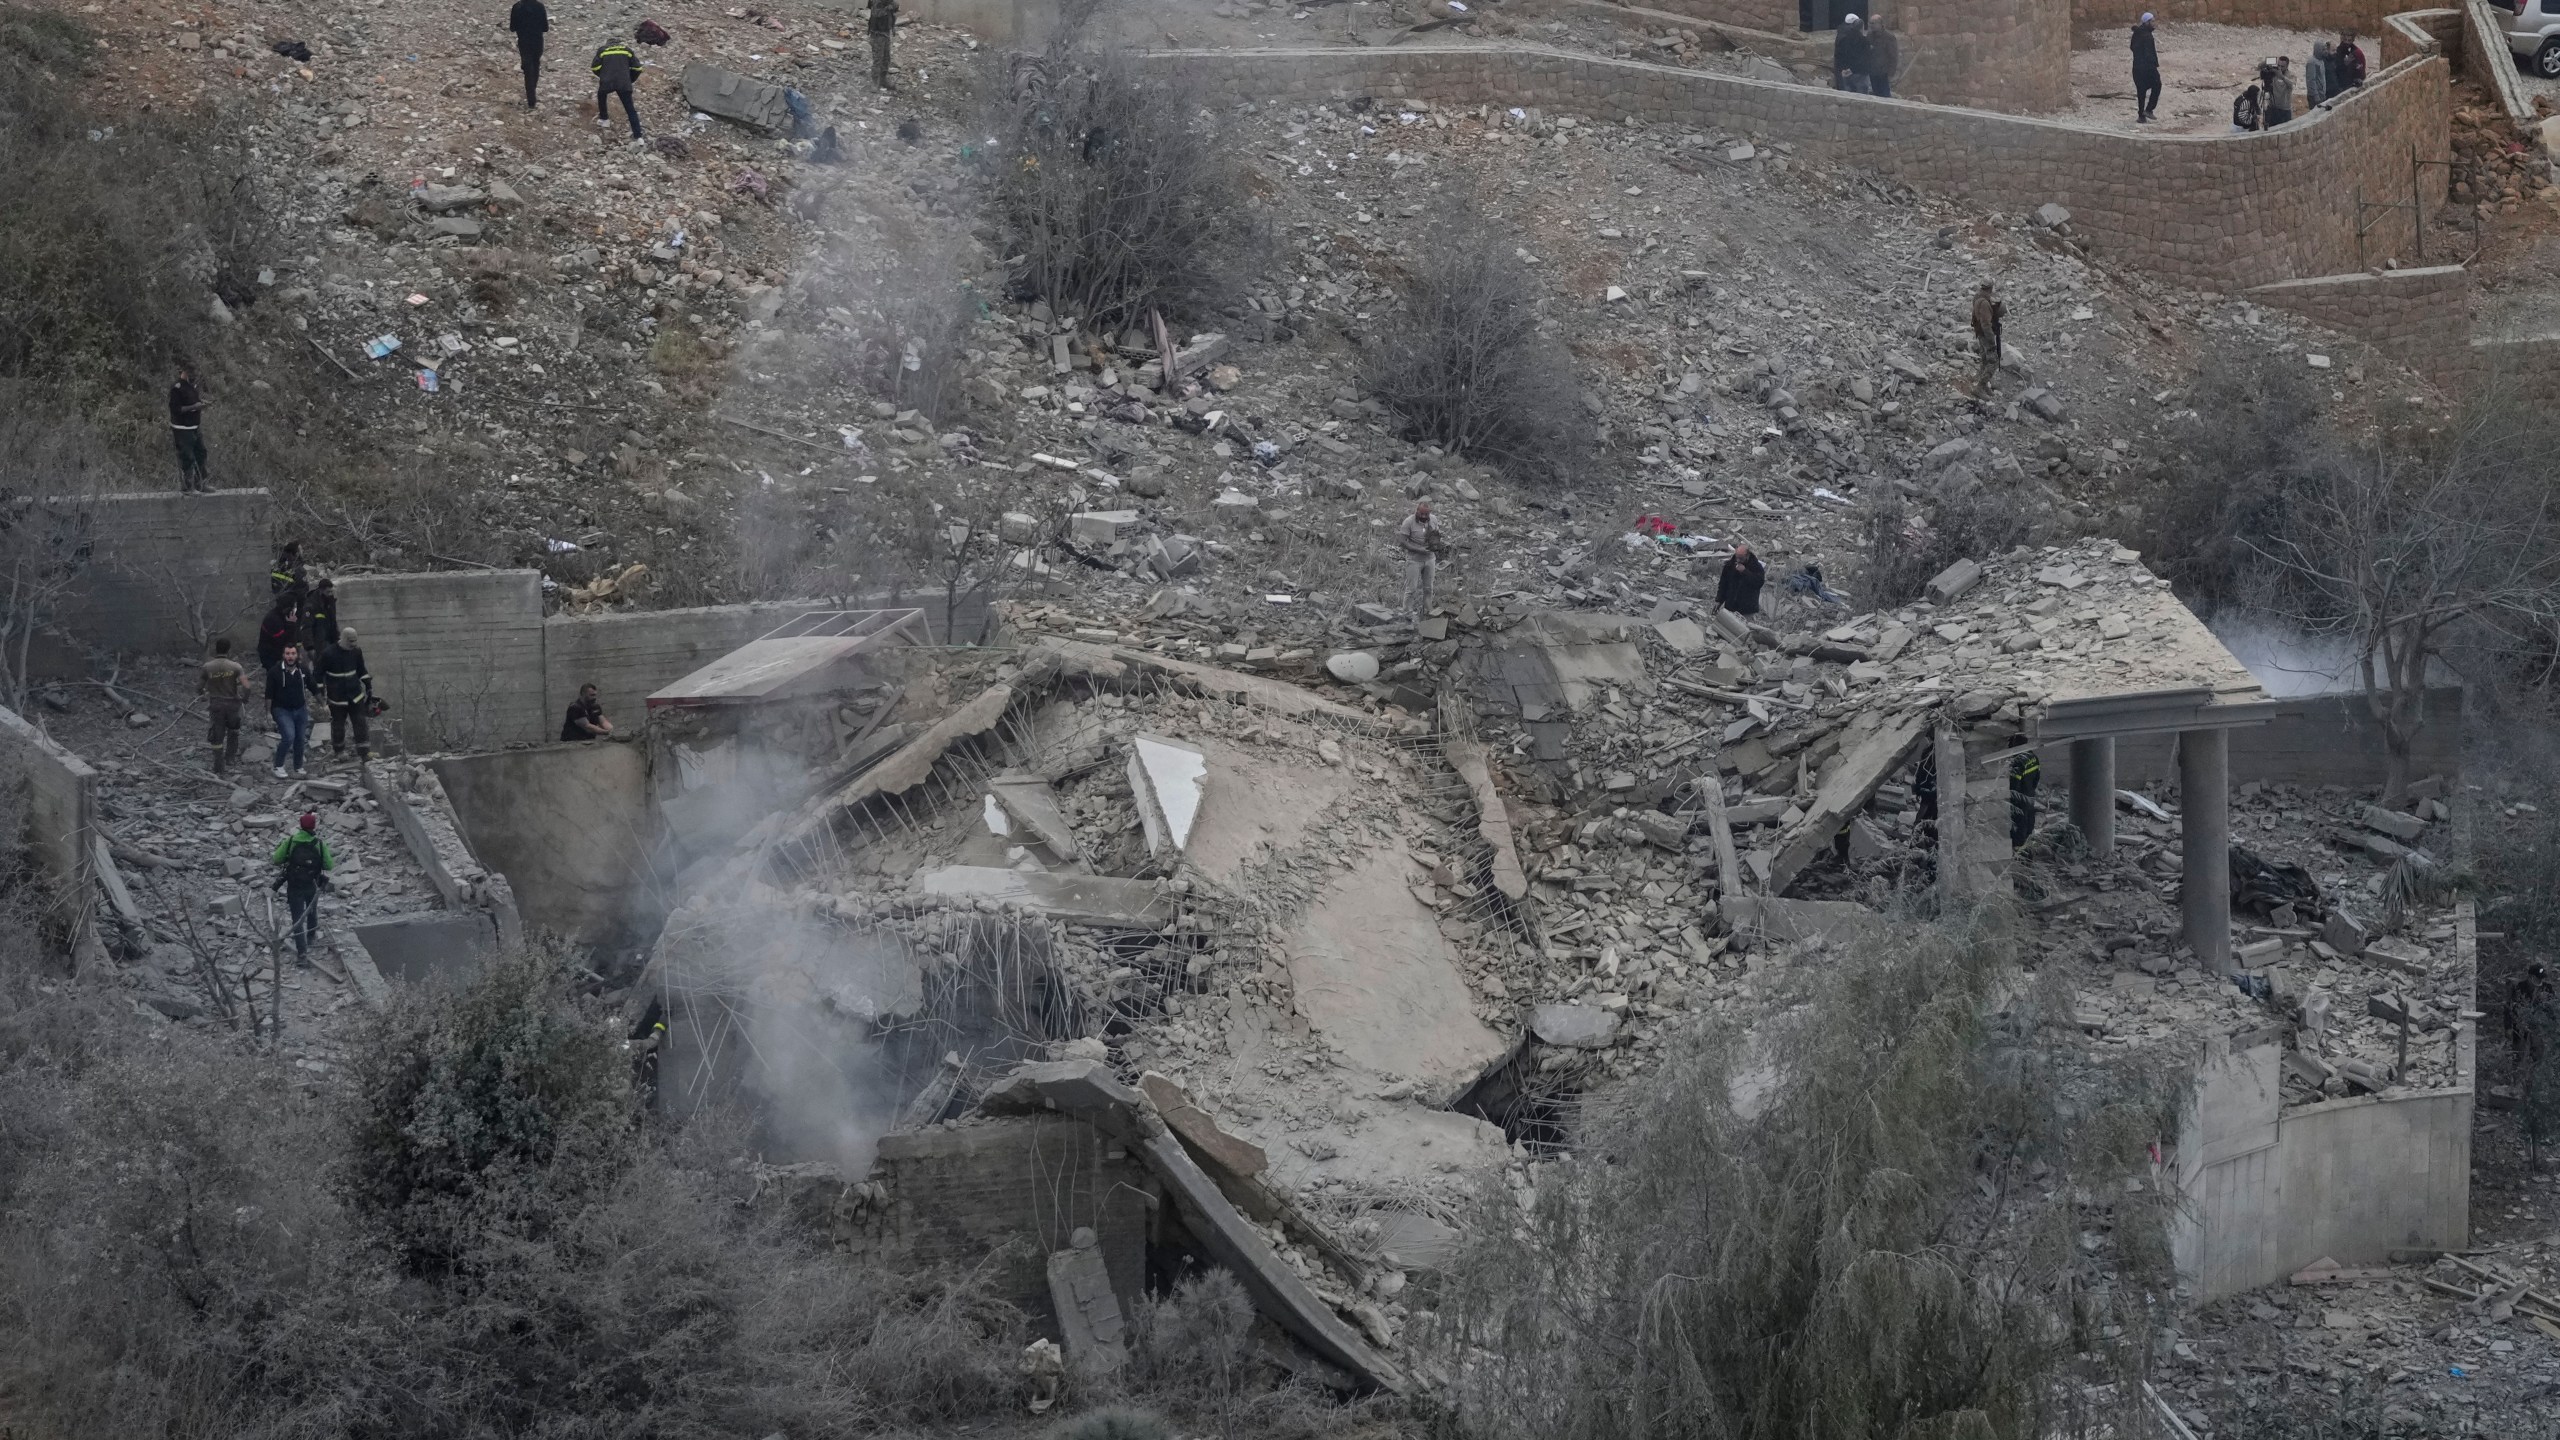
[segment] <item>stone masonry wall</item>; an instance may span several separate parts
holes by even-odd
[[[1698,72],[1626,60],[1537,49],[1419,45],[1380,50],[1155,51],[1144,63],[1177,66],[1215,95],[1286,104],[1356,96],[1419,98],[1446,105],[1534,106],[1612,120],[1631,115],[1662,123],[1790,141],[1813,159],[1851,165],[1988,210],[2022,213],[2054,200],[2073,211],[2073,228],[2101,257],[2207,288],[2242,288],[2301,276],[2337,274],[2377,263],[2407,243],[2406,226],[2380,225],[2358,255],[2353,187],[2407,189],[2411,154],[2443,161],[2450,153],[2447,61],[2418,55],[2380,72],[2356,94],[2272,133],[2216,136],[2150,136]],[[2443,203],[2445,171],[2432,165],[2423,174],[2429,206]]]
[[[2367,44],[2368,60],[2374,59],[2370,42],[2381,34],[2387,17],[2408,7],[2386,0],[2071,0],[2070,23],[2076,29],[2130,28],[2146,10],[2155,14],[2157,24],[2199,23],[2333,32],[2352,25]]]
[[[1655,0],[1643,8],[1696,19],[1778,34],[1799,34],[1800,13],[1794,0]]]
[[[1907,0],[1888,11],[1888,20],[1899,15],[1903,71],[1894,84],[1896,93],[1943,104],[2022,114],[2046,114],[2071,108],[2071,17],[2065,8],[2046,0]]]
[[[2461,266],[2438,266],[2390,271],[2364,272],[2290,280],[2245,291],[2252,301],[2303,316],[2327,328],[2365,341],[2377,350],[2434,379],[2445,382],[2457,377],[2469,359],[2471,328],[2468,310],[2469,278]]]

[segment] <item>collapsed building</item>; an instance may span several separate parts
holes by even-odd
[[[1053,1322],[1075,1365],[1117,1364],[1129,1306],[1201,1265],[1238,1273],[1260,1306],[1272,1359],[1341,1385],[1401,1387],[1405,1286],[1444,1257],[1487,1187],[1525,1188],[1571,1134],[1574,1097],[1636,1077],[1688,1025],[1764,1014],[1795,966],[1892,912],[2014,892],[2035,923],[2038,966],[2063,968],[2081,1040],[2191,1066],[2195,1098],[2162,1157],[2193,1198],[2179,1258],[2202,1294],[2245,1288],[2321,1257],[2462,1240],[2471,1074],[2470,924],[2434,885],[2428,831],[2452,815],[2441,780],[2421,786],[2415,813],[2372,810],[2311,786],[2244,779],[2273,753],[2251,737],[2289,715],[2128,550],[2100,540],[1954,566],[1915,605],[1865,616],[1800,598],[1757,618],[1675,605],[1649,619],[1468,602],[1421,625],[1362,618],[1359,651],[1255,653],[1247,670],[1204,664],[1182,633],[1039,633],[1072,617],[1015,606],[1003,645],[936,649],[909,612],[811,612],[653,693],[640,744],[548,746],[431,760],[456,831],[508,882],[529,926],[627,952],[649,1025],[664,1021],[657,1102],[675,1112],[736,1106],[849,1242],[1000,1268],[1005,1293]],[[2060,805],[2020,788],[2021,758],[2039,754]],[[2379,1165],[2411,1181],[2379,1195],[2350,1178]]]

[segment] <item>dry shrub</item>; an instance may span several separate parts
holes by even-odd
[[[1397,415],[1405,438],[1498,466],[1517,480],[1559,486],[1591,452],[1595,434],[1565,347],[1541,322],[1543,286],[1519,256],[1519,234],[1462,197],[1447,200],[1419,243],[1406,271],[1402,310],[1384,322],[1364,364],[1366,386]]]
[[[1595,1440],[1637,1434],[1724,1440],[2039,1440],[2072,1433],[2083,1383],[2129,1380],[2145,1365],[2150,1309],[2170,1288],[2162,1196],[2124,1183],[2149,1174],[2145,1145],[2166,1127],[2165,1087],[2128,1084],[2041,1038],[2038,1006],[2003,994],[2019,945],[2014,917],[1990,910],[1863,941],[1818,962],[1799,1005],[1749,1030],[1693,1039],[1624,1103],[1597,1102],[1577,1156],[1540,1183],[1528,1208],[1496,1194],[1450,1287],[1437,1342],[1459,1380],[1452,1398],[1463,1424],[1483,1439]]]
[[[1143,72],[1126,50],[1086,45],[1081,26],[1068,25],[1039,59],[1018,61],[987,133],[1002,137],[994,196],[1020,290],[1101,331],[1140,321],[1151,307],[1174,312],[1208,308],[1243,229],[1239,178],[1191,83],[1161,66]]]
[[[1872,607],[1893,608],[1922,597],[1927,581],[1957,560],[1990,558],[2027,541],[2032,527],[2019,507],[1979,488],[1942,499],[1926,510],[1889,493],[1865,509],[1860,561],[1850,589]]]
[[[2326,459],[2332,446],[2323,426],[2320,396],[2306,369],[2253,355],[2245,358],[2211,355],[2193,387],[2195,427],[2178,438],[2178,458],[2161,469],[2141,496],[2141,524],[2129,541],[2143,552],[2147,566],[2174,581],[2180,592],[2207,604],[2246,603],[2256,598],[2255,574],[2262,568],[2253,556],[2281,526],[2285,491],[2307,468]]]
[[[821,1249],[777,1207],[741,1207],[733,1136],[692,1134],[666,1146],[595,1103],[627,1085],[627,1059],[533,962],[515,961],[463,992],[402,1010],[370,1043],[390,1047],[353,1104],[301,1092],[274,1060],[228,1051],[181,1030],[121,1048],[108,1064],[74,1064],[12,1045],[0,1053],[0,1406],[24,1433],[53,1436],[282,1437],[711,1437],[864,1433],[982,1419],[1012,1408],[1022,1319],[966,1278],[890,1275]],[[441,1246],[436,1268],[409,1264],[422,1228]],[[0,1005],[17,1004],[22,986],[0,975]],[[493,1222],[467,1228],[445,1222],[464,1209]],[[614,1137],[611,1148],[581,1147],[577,1135]]]

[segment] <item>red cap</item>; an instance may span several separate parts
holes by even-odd
[[[306,832],[316,831],[317,817],[316,812],[304,812],[299,818],[299,828]]]

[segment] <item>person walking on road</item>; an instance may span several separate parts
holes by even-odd
[[[273,887],[286,895],[297,966],[308,968],[308,949],[317,932],[317,901],[335,866],[334,856],[317,831],[318,815],[308,810],[300,815],[295,829],[271,851],[270,862],[277,869]]]
[[[1436,524],[1429,499],[1416,501],[1413,512],[1400,523],[1395,536],[1407,563],[1408,581],[1406,604],[1417,625],[1428,615],[1436,572],[1436,562],[1444,546],[1443,533]]]
[[[300,776],[303,772],[310,729],[310,697],[316,683],[298,645],[285,645],[278,665],[268,672],[266,696],[279,737],[271,768],[276,779]]]
[[[320,654],[320,678],[330,720],[330,750],[333,758],[343,756],[351,729],[357,760],[360,764],[369,760],[369,723],[373,701],[370,674],[353,628],[343,628]]]
[[[182,493],[209,493],[207,454],[201,430],[201,413],[205,403],[189,365],[179,364],[169,393],[168,400],[173,441],[180,467]]]
[[[1884,99],[1892,96],[1892,81],[1899,68],[1899,52],[1898,37],[1878,18],[1870,16],[1865,23],[1865,64],[1863,72],[1868,92]]]
[[[1730,555],[1719,572],[1716,601],[1717,608],[1741,616],[1756,616],[1759,612],[1759,601],[1766,577],[1766,566],[1747,543],[1737,540]]]
[[[2153,13],[2144,11],[2139,22],[2131,31],[2132,76],[2137,98],[2137,123],[2152,123],[2155,119],[2162,88]]]
[[[507,26],[514,36],[524,83],[525,107],[529,110],[536,108],[539,73],[549,24],[547,10],[541,0],[517,0],[510,12]]]
[[[609,97],[619,96],[634,142],[644,137],[634,106],[636,79],[643,66],[635,51],[626,43],[616,39],[600,48],[595,57],[592,68],[598,82],[597,101],[597,124],[609,124],[607,102]]]
[[[239,758],[241,747],[242,711],[247,689],[244,668],[231,655],[232,641],[226,637],[214,641],[214,655],[201,667],[201,691],[207,703],[209,715],[208,742],[212,750],[211,771],[220,776]]]
[[[898,0],[869,0],[866,26],[872,63],[872,78],[876,89],[885,91],[890,89],[891,46],[899,16]]]

